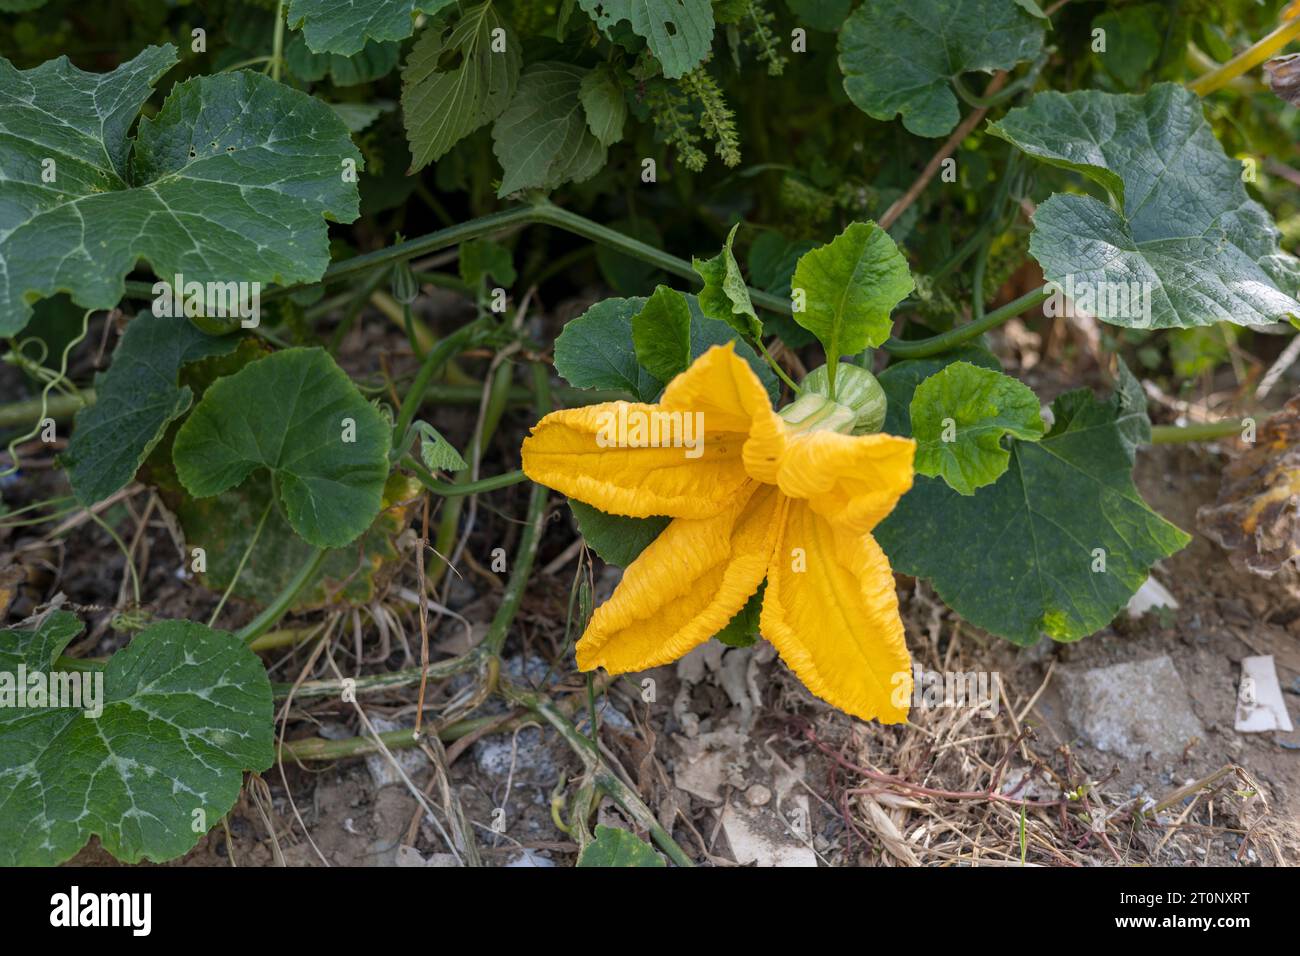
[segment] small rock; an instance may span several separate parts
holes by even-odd
[[[760,784],[755,784],[748,789],[745,793],[746,800],[751,806],[758,807],[764,806],[771,800],[772,794],[769,788]]]
[[[1152,659],[1087,669],[1077,666],[1060,667],[1062,696],[1074,731],[1099,751],[1118,754],[1129,759],[1139,759],[1147,753],[1158,755],[1180,755],[1192,738],[1205,736],[1204,728],[1191,709],[1190,698],[1181,678],[1168,655]]]

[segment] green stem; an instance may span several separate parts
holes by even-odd
[[[1199,96],[1204,97],[1225,86],[1237,77],[1249,71],[1282,50],[1293,40],[1300,36],[1300,17],[1283,21],[1280,26],[1234,58],[1210,71],[1188,84],[1188,88]]]
[[[444,497],[455,497],[492,491],[520,483],[528,479],[522,471],[517,470],[471,482],[458,483],[442,481],[436,478],[420,463],[408,454],[402,460],[402,464],[410,469],[423,486],[432,492]]]
[[[475,320],[439,342],[430,350],[402,402],[393,433],[393,447],[400,448],[433,378],[448,361],[482,336],[487,328],[486,324]]]
[[[272,80],[280,82],[283,61],[284,31],[285,23],[284,19],[283,0],[278,0],[276,11],[276,18],[273,36],[273,50],[270,63]]]
[[[1039,305],[1051,296],[1053,290],[1044,285],[984,315],[981,319],[973,321],[938,335],[923,339],[910,341],[890,338],[883,347],[895,356],[902,358],[924,358],[946,351],[977,337],[983,333]]]
[[[1240,434],[1246,426],[1245,420],[1228,419],[1217,422],[1197,423],[1184,426],[1164,425],[1152,426],[1151,444],[1163,444],[1204,441]]]
[[[500,653],[530,577],[538,546],[549,490],[543,485],[533,484],[523,527],[510,576],[502,599],[483,642],[485,654],[497,657]],[[539,418],[551,411],[551,403],[547,367],[535,363],[532,368],[537,396],[537,413]]]
[[[299,593],[316,574],[329,552],[324,548],[319,548],[303,563],[298,572],[285,586],[273,601],[247,625],[236,632],[236,636],[248,644],[270,629],[288,612]]]
[[[223,608],[238,581],[259,538],[274,502],[273,498],[268,500],[267,504],[260,518],[253,535],[250,540],[227,587],[223,593],[207,624],[209,628],[214,627]]]

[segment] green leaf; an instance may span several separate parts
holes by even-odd
[[[491,240],[485,239],[475,239],[462,243],[459,250],[459,270],[462,280],[473,288],[478,288],[480,282],[489,277],[508,287],[516,281],[516,271],[513,264],[513,256],[511,250]]]
[[[650,845],[626,830],[599,825],[595,829],[595,839],[582,851],[577,867],[665,867],[666,863]]]
[[[109,74],[87,74],[60,58],[24,72],[0,59],[0,292],[0,334],[12,334],[25,326],[33,301],[65,290],[83,308],[112,308],[124,295],[124,278],[143,258],[168,282],[177,274],[201,282],[297,282],[318,280],[330,261],[325,219],[351,223],[358,214],[357,186],[340,175],[343,162],[364,163],[341,119],[327,104],[257,73],[238,71],[194,78],[176,85],[155,117],[141,119],[134,141],[127,135],[156,80],[176,62],[175,47],[150,47]]]
[[[279,497],[294,530],[316,547],[343,547],[367,529],[380,510],[387,469],[391,427],[323,349],[295,347],[253,362],[210,386],[177,435],[172,453],[179,479],[191,496],[207,497],[235,487],[260,467],[270,470],[279,488]]]
[[[972,495],[976,489],[996,481],[1008,468],[1010,454],[1001,441],[1007,435],[1027,441],[1039,441],[1045,430],[1036,396],[1027,386],[1005,374],[965,362],[955,362],[925,380],[916,388],[910,404],[910,418],[917,449],[914,469],[918,474],[941,478],[961,495]]]
[[[632,319],[632,331],[635,355],[639,364],[658,380],[666,383],[689,366],[691,359],[691,317],[689,305],[683,295],[661,284]]]
[[[887,400],[886,415],[882,430],[891,434],[909,436],[913,434],[909,408],[914,392],[921,382],[935,374],[950,364],[959,361],[1000,372],[1002,368],[998,360],[992,353],[977,345],[967,345],[929,358],[903,361],[891,365],[878,376],[878,382],[885,392]]]
[[[605,164],[606,149],[590,131],[579,95],[582,80],[587,71],[567,63],[543,62],[530,65],[520,77],[517,94],[492,127],[493,150],[505,172],[497,194],[500,198],[530,187],[549,190],[567,182],[581,182],[596,174]]]
[[[272,694],[266,671],[259,659],[232,635],[190,621],[165,621],[147,627],[90,679],[102,678],[101,714],[90,718],[83,707],[0,707],[0,865],[57,865],[72,856],[95,834],[114,857],[125,862],[162,861],[183,855],[233,806],[241,788],[244,770],[261,771],[273,761]],[[82,626],[73,615],[58,610],[37,624],[0,630],[0,670],[11,673],[21,664],[53,676],[52,663]]]
[[[79,502],[87,507],[106,498],[129,483],[169,425],[189,409],[193,397],[190,388],[177,383],[182,366],[206,357],[229,353],[240,339],[235,335],[216,337],[204,334],[184,319],[158,317],[144,312],[128,324],[115,352],[110,370],[95,377],[96,403],[77,412],[69,445],[61,460]]]
[[[568,322],[555,343],[554,356],[556,371],[576,388],[621,390],[628,392],[638,401],[653,402],[665,384],[638,363],[633,336],[633,318],[645,307],[647,300],[641,297],[607,299],[592,306],[582,316]],[[750,365],[774,402],[780,393],[779,383],[770,368],[727,324],[704,316],[695,295],[683,295],[691,312],[691,361],[713,346],[733,342],[736,353]]]
[[[312,559],[314,548],[297,535],[278,509],[272,507],[250,553],[254,533],[273,496],[272,479],[265,471],[252,474],[240,485],[208,498],[193,498],[183,493],[172,476],[171,488],[165,478],[158,484],[164,500],[179,519],[187,548],[204,548],[207,569],[196,576],[204,587],[222,593],[234,581],[233,595],[264,606],[272,602],[288,585],[304,564]],[[412,503],[421,493],[417,480],[393,472],[385,487],[382,510],[357,542],[327,552],[320,567],[295,598],[291,610],[364,606],[372,603],[400,566],[399,538],[409,522]],[[241,570],[240,563],[246,551],[250,555]]]
[[[1241,164],[1225,155],[1205,117],[1199,97],[1177,84],[1163,83],[1141,96],[1084,91],[1067,94],[1044,91],[988,129],[1044,162],[1078,172],[1103,186],[1112,198],[1112,206],[1083,195],[1054,195],[1037,208],[1029,249],[1050,280],[1071,291],[1080,308],[1112,324],[1137,328],[1191,327],[1226,321],[1244,325],[1268,324],[1300,313],[1294,293],[1300,286],[1300,263],[1278,249],[1278,232],[1264,208],[1250,199],[1243,185]],[[1133,298],[1146,290],[1149,309],[1134,308]]]
[[[609,514],[577,500],[569,499],[569,505],[573,513],[580,532],[590,548],[596,552],[606,563],[620,567],[625,567],[632,563],[649,544],[655,540],[672,519],[665,517],[636,518]]]
[[[792,282],[794,296],[803,298],[801,310],[796,301],[795,322],[818,337],[825,351],[828,367],[834,368],[840,357],[880,345],[891,334],[891,310],[913,290],[914,282],[905,259],[890,236],[873,222],[858,222],[850,225],[831,242],[805,253],[798,261]]]
[[[733,647],[747,647],[753,645],[759,638],[761,609],[766,582],[763,582],[742,608],[731,619],[725,627],[714,636],[723,644]]]
[[[430,471],[442,470],[452,472],[462,471],[469,466],[454,446],[431,425],[422,421],[416,421],[413,426],[419,434],[421,443],[420,452],[421,460]]]
[[[316,53],[331,53],[349,56],[360,51],[368,40],[403,40],[413,32],[415,14],[422,12],[430,16],[451,5],[455,0],[288,0],[287,22],[290,29],[301,29],[309,48]]]
[[[608,147],[621,140],[627,112],[626,99],[622,85],[612,68],[606,63],[585,74],[580,84],[579,98],[583,106],[589,130],[603,146]]]
[[[968,72],[1007,69],[1039,55],[1044,39],[1043,20],[1029,14],[1016,0],[875,0],[861,5],[844,23],[839,34],[839,62],[845,90],[855,105],[876,119],[888,121],[900,113],[906,130],[919,136],[936,137],[949,135],[961,117],[950,81]]]
[[[1147,578],[1153,563],[1180,550],[1191,538],[1150,510],[1131,481],[1135,451],[1150,431],[1140,384],[1121,366],[1119,386],[1108,402],[1097,401],[1086,388],[1063,395],[1053,405],[1054,426],[1040,442],[1012,440],[1009,469],[996,481],[965,497],[937,479],[921,477],[874,533],[897,572],[929,579],[944,602],[972,624],[1023,645],[1034,644],[1043,632],[1061,641],[1077,640],[1106,626]],[[911,397],[898,394],[896,378],[911,377],[908,361],[886,370],[880,377],[892,404]]]
[[[838,30],[852,7],[852,0],[785,0],[786,5],[800,24],[820,31],[831,32]]]
[[[698,296],[700,306],[706,316],[726,322],[745,338],[756,339],[761,336],[762,329],[749,296],[748,289],[732,252],[732,247],[739,223],[731,228],[720,254],[708,259],[693,258],[692,265],[705,284]]]
[[[398,63],[400,48],[397,42],[368,41],[362,50],[350,56],[313,53],[301,35],[296,35],[285,47],[285,63],[294,76],[306,82],[317,82],[329,75],[336,86],[344,87],[364,84],[386,76]]]
[[[1092,25],[1094,30],[1103,29],[1106,39],[1106,52],[1096,54],[1106,72],[1119,81],[1125,89],[1135,89],[1140,85],[1144,76],[1157,62],[1163,45],[1167,18],[1163,8],[1155,4],[1144,4],[1105,12],[1094,18]]]
[[[414,45],[402,74],[402,112],[413,159],[411,173],[444,156],[462,138],[499,116],[511,101],[519,77],[521,60],[519,40],[507,31],[503,51],[493,51],[493,32],[507,28],[490,1],[469,9],[453,26],[446,23],[427,29]]]
[[[632,319],[645,306],[646,298],[609,298],[595,304],[580,316],[568,322],[554,343],[555,370],[571,385],[578,388],[628,391],[637,401],[652,402],[665,384],[638,363],[634,345]]]
[[[580,6],[606,35],[611,35],[611,28],[626,20],[634,33],[645,39],[650,51],[662,66],[664,77],[677,79],[701,63],[710,51],[714,30],[714,17],[710,0],[578,0]]]

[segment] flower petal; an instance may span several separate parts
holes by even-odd
[[[766,390],[749,365],[735,353],[733,342],[708,349],[684,372],[673,379],[662,396],[661,403],[665,408],[703,412],[706,434],[711,437],[714,432],[733,432],[746,436],[743,451],[745,466],[750,476],[759,481],[773,484],[786,439],[786,424],[772,409]]]
[[[911,439],[884,434],[853,436],[827,431],[790,434],[776,480],[784,493],[792,498],[809,500],[812,508],[840,528],[857,533],[867,533],[886,516],[912,485],[915,444]]]
[[[675,519],[627,569],[612,597],[597,609],[577,647],[577,662],[582,671],[602,667],[612,673],[642,670],[676,660],[721,630],[757,590],[770,563],[777,536],[776,512],[780,496],[774,487],[749,482],[733,499],[726,511],[710,519]]]
[[[819,514],[805,501],[786,499],[782,532],[768,574],[760,620],[760,633],[775,645],[782,658],[814,695],[857,717],[895,723],[906,719],[912,686],[911,664],[898,607],[893,575],[886,557],[870,534],[853,533]]]
[[[532,430],[521,448],[523,470],[532,480],[612,514],[640,517],[659,515],[681,518],[706,518],[717,514],[731,503],[734,495],[748,479],[742,457],[743,434],[705,434],[698,457],[689,457],[690,448],[679,447],[623,447],[598,440],[611,421],[618,422],[618,415],[649,416],[663,412],[661,405],[613,402],[554,412],[544,417]]]

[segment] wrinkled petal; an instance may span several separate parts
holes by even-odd
[[[676,660],[720,631],[758,589],[770,562],[778,531],[776,518],[779,495],[774,487],[748,482],[723,513],[705,520],[675,519],[627,569],[612,597],[597,609],[577,648],[577,662],[582,671],[602,667],[612,673],[642,670]]]
[[[860,533],[868,532],[886,516],[912,485],[915,444],[911,439],[884,434],[853,436],[826,431],[790,434],[778,471],[777,482],[783,492],[792,498],[808,500],[814,511],[833,522],[837,528]]]
[[[743,434],[727,433],[705,436],[699,457],[689,457],[684,447],[620,447],[600,444],[598,438],[612,417],[624,413],[652,415],[661,411],[661,406],[637,403],[615,402],[549,413],[534,427],[521,448],[522,468],[530,479],[608,513],[638,517],[657,515],[685,518],[704,518],[719,514],[748,479],[742,457]]]
[[[661,403],[665,408],[703,412],[706,434],[711,437],[716,432],[745,435],[742,454],[748,474],[757,481],[773,483],[786,440],[786,423],[773,411],[765,388],[748,364],[736,354],[732,342],[709,349],[693,362],[690,368],[673,379],[662,396]]]
[[[869,534],[851,532],[815,512],[806,502],[785,499],[783,528],[768,574],[760,620],[760,633],[774,644],[784,661],[816,696],[857,717],[895,723],[906,719],[912,684],[910,657],[906,647],[892,573],[886,556]]]

